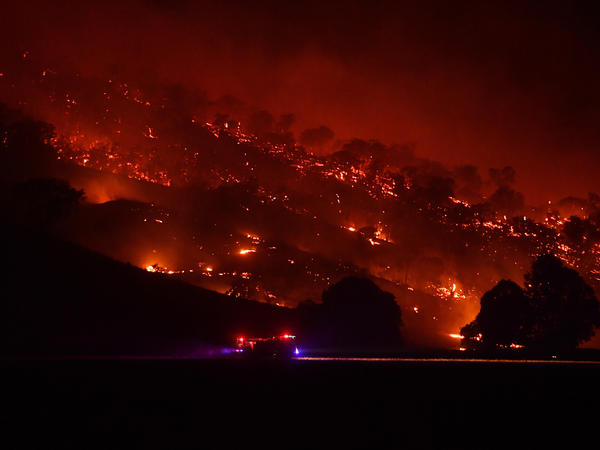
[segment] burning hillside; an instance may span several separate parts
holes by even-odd
[[[291,130],[293,115],[276,116],[244,107],[229,98],[213,101],[179,87],[140,84],[118,79],[90,79],[40,66],[26,50],[10,71],[0,67],[0,91],[3,101],[53,125],[56,133],[45,136],[48,151],[58,162],[59,174],[86,191],[90,201],[60,231],[70,239],[122,261],[230,295],[285,306],[295,306],[306,299],[318,299],[325,288],[348,274],[368,275],[384,289],[394,293],[402,307],[408,338],[422,343],[454,345],[453,334],[476,314],[480,296],[501,278],[520,278],[535,256],[551,252],[582,273],[596,289],[600,286],[600,197],[592,195],[587,199],[569,199],[537,207],[526,206],[522,195],[513,188],[515,173],[511,168],[491,169],[484,180],[473,165],[451,168],[416,156],[411,145],[387,145],[374,141],[354,140],[340,143],[334,151],[325,155],[316,148],[332,139],[326,128],[312,130],[297,140]],[[3,149],[11,152],[11,134],[5,131]]]

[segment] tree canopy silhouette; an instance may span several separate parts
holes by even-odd
[[[0,102],[0,152],[0,175],[2,179],[19,181],[32,177],[40,176],[48,172],[48,168],[56,163],[56,154],[50,143],[51,139],[55,136],[55,131],[52,125],[28,117],[19,111],[10,108]]]
[[[68,216],[80,203],[84,198],[84,190],[77,190],[71,187],[67,181],[55,179],[31,179],[13,187],[10,200],[13,220],[18,224],[40,231],[48,231],[60,220]]]
[[[502,280],[492,289],[484,294],[481,300],[481,309],[475,320],[461,329],[465,346],[490,350],[515,344],[525,346],[536,351],[547,352],[570,351],[593,336],[595,330],[600,324],[600,304],[592,289],[576,271],[565,266],[559,258],[549,254],[540,256],[534,261],[531,271],[525,275],[525,289],[508,280]]]
[[[528,298],[522,288],[511,280],[501,280],[495,287],[485,293],[481,300],[481,309],[475,320],[462,329],[461,334],[472,343],[477,342],[482,348],[493,349],[497,346],[509,346],[513,344],[523,345],[527,326],[531,313],[531,306]]]
[[[383,348],[396,346],[400,341],[401,312],[392,294],[382,290],[373,282],[367,278],[347,277],[325,290],[322,296],[322,304],[308,303],[299,309],[305,315],[305,332],[315,338],[313,344],[321,346],[363,348],[374,347]]]
[[[526,289],[532,305],[534,318],[528,338],[532,346],[542,349],[567,350],[576,348],[579,344],[588,340],[594,335],[594,329],[600,325],[600,312],[599,303],[593,290],[575,270],[565,267],[560,259],[550,255],[539,256],[533,264],[531,272],[525,275]]]

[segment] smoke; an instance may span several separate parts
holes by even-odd
[[[203,93],[214,99],[225,97],[240,99],[254,111],[267,110],[275,117],[292,112],[297,116],[292,130],[296,135],[326,123],[343,142],[354,137],[381,140],[388,143],[416,142],[421,154],[451,165],[475,164],[483,167],[511,165],[521,174],[516,187],[536,202],[571,193],[582,195],[595,188],[593,171],[584,168],[597,166],[597,121],[599,92],[592,76],[598,63],[593,52],[599,38],[584,6],[552,2],[541,5],[484,5],[471,1],[457,6],[437,2],[420,6],[397,5],[391,2],[371,3],[306,2],[296,5],[269,1],[247,2],[163,2],[130,0],[126,2],[89,2],[75,6],[67,2],[12,4],[4,12],[2,56],[15,49],[43,59],[44,64],[59,71],[70,70],[84,77],[119,78],[139,81],[147,85],[184,85],[186,92]],[[0,70],[9,74],[11,68],[3,63]]]
[[[520,53],[526,18],[491,8],[499,19],[479,8],[439,6],[438,14],[419,7],[388,11],[383,6],[350,4],[342,15],[333,4],[283,5],[197,2],[125,2],[11,6],[2,35],[0,92],[4,101],[56,126],[63,173],[76,188],[84,188],[90,201],[64,234],[92,248],[141,267],[155,266],[193,283],[238,296],[292,305],[308,298],[318,298],[324,287],[349,274],[367,274],[399,298],[413,333],[434,334],[453,332],[473,318],[479,296],[501,278],[518,279],[540,242],[524,239],[507,245],[506,234],[542,235],[530,222],[491,222],[493,218],[530,212],[521,189],[535,202],[558,193],[580,195],[593,173],[581,168],[575,177],[562,169],[579,160],[595,161],[596,156],[586,153],[586,143],[594,142],[584,122],[575,135],[573,125],[548,133],[548,125],[574,109],[560,106],[562,100],[546,95],[551,88],[520,68],[526,55]],[[559,81],[569,80],[550,60],[532,59]],[[528,44],[547,51],[569,32],[555,29],[556,39]],[[498,39],[491,34],[503,27],[511,28]],[[362,179],[376,180],[369,186],[360,185]],[[125,197],[142,203],[114,201]],[[563,150],[569,136],[569,153]],[[268,144],[270,154],[259,150]],[[537,31],[549,31],[544,23]]]
[[[328,142],[332,140],[334,136],[334,132],[328,127],[323,125],[317,128],[312,128],[304,130],[300,135],[299,140],[300,143],[310,148],[319,148],[324,146]]]

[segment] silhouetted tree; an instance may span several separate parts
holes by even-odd
[[[300,134],[299,141],[302,145],[309,147],[318,147],[324,145],[334,137],[334,132],[328,127],[323,125],[317,128],[306,129]]]
[[[489,197],[489,202],[492,206],[493,210],[503,214],[510,215],[517,213],[523,209],[525,205],[525,202],[523,194],[507,186],[501,186]]]
[[[276,124],[276,128],[279,133],[286,133],[288,132],[295,121],[295,115],[291,113],[286,113],[288,114],[284,114],[280,115],[279,119]]]
[[[248,124],[248,129],[255,134],[260,137],[262,137],[271,133],[272,133],[275,125],[275,120],[272,114],[265,110],[261,110],[254,113],[250,116]]]
[[[50,143],[51,139],[56,135],[53,125],[31,119],[20,112],[9,108],[0,102],[0,176],[4,179],[15,181],[25,179],[47,173],[48,168],[55,162],[56,155]]]
[[[461,333],[464,337],[466,346],[479,347],[487,349],[494,349],[498,346],[509,346],[513,344],[523,345],[531,315],[531,306],[528,298],[521,287],[512,281],[508,280],[501,280],[494,288],[484,294],[481,300],[481,309],[475,320],[461,329]]]
[[[463,165],[465,166],[460,166],[454,169],[453,173],[455,181],[457,185],[456,190],[456,194],[459,198],[464,199],[470,202],[477,202],[481,200],[481,190],[483,183],[477,167],[472,165]]]
[[[419,194],[426,203],[433,206],[448,204],[449,197],[454,195],[454,187],[455,183],[453,179],[449,177],[440,177],[436,176],[430,178],[425,185],[418,188]]]
[[[600,225],[600,195],[596,193],[590,192],[588,195],[588,204],[587,213],[591,221],[597,225]]]
[[[600,326],[600,304],[592,289],[575,270],[566,267],[560,259],[552,255],[548,254],[537,257],[530,272],[525,275],[525,286],[524,290],[512,281],[502,280],[482,297],[480,312],[474,321],[465,326],[461,331],[464,344],[469,347],[491,349],[512,344],[524,345],[531,349],[548,353],[574,350],[579,344],[588,340],[593,336],[595,329]]]
[[[544,350],[555,351],[575,349],[579,344],[588,340],[593,336],[595,328],[600,326],[600,310],[599,303],[592,289],[575,270],[565,267],[561,260],[551,255],[542,255],[533,263],[531,272],[525,275],[526,287],[526,292],[532,304],[534,320],[530,329],[528,339],[533,347]]]
[[[600,240],[600,232],[594,223],[592,223],[590,219],[583,219],[577,216],[571,216],[564,226],[563,231],[564,234],[573,246],[581,250],[588,250]]]
[[[35,229],[48,231],[60,220],[69,215],[79,204],[84,198],[84,190],[77,190],[71,187],[66,181],[54,179],[32,179],[13,187],[11,201],[12,218],[17,223]]]
[[[368,278],[347,277],[325,290],[322,296],[322,303],[319,307],[316,322],[326,328],[317,331],[322,345],[345,347],[390,347],[399,343],[400,337],[399,327],[401,323],[401,315],[400,310],[392,294],[382,290]]]
[[[451,203],[449,197],[454,196],[454,189],[456,184],[450,173],[443,167],[438,164],[422,164],[418,165],[403,167],[401,175],[394,176],[396,187],[396,193],[403,204],[412,204],[418,207],[425,207],[437,209],[440,206],[447,206]],[[406,189],[409,185],[410,189]]]

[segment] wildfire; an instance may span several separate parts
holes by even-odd
[[[155,265],[149,265],[145,267],[145,270],[149,272],[156,273],[160,273],[169,275],[178,274],[192,273],[194,269],[182,270],[172,270],[165,267],[163,267],[158,264],[153,264]]]
[[[449,287],[442,286],[438,286],[432,283],[428,283],[426,286],[426,289],[438,297],[445,300],[451,299],[454,300],[466,300],[467,296],[465,292],[457,287],[456,283],[452,283]]]
[[[478,288],[497,282],[497,272],[481,270],[481,284],[472,283],[462,272],[460,259],[448,262],[445,280],[435,275],[426,279],[418,273],[420,255],[430,260],[443,260],[447,255],[442,248],[454,236],[464,237],[464,249],[489,260],[494,267],[505,266],[516,268],[524,259],[548,252],[554,253],[569,265],[585,272],[588,277],[600,282],[600,246],[589,246],[583,250],[565,237],[564,227],[570,219],[555,213],[544,219],[532,214],[512,218],[496,211],[482,212],[468,202],[452,197],[442,205],[416,205],[417,215],[424,222],[438,220],[441,244],[415,242],[415,259],[404,261],[390,255],[403,255],[412,243],[403,237],[404,226],[394,215],[401,207],[398,198],[401,192],[415,191],[414,180],[398,181],[392,170],[369,167],[366,163],[316,155],[293,143],[285,144],[269,142],[251,133],[238,121],[214,122],[191,116],[185,118],[185,124],[217,148],[228,146],[239,163],[231,164],[232,158],[210,166],[198,181],[193,167],[206,167],[202,149],[183,132],[176,138],[152,113],[164,107],[165,99],[142,92],[132,84],[105,79],[98,96],[104,100],[99,116],[91,119],[82,116],[89,95],[82,95],[80,89],[73,89],[73,93],[58,91],[50,94],[52,104],[65,115],[56,125],[57,136],[50,141],[59,159],[102,172],[165,186],[187,186],[197,181],[214,188],[226,185],[240,185],[249,180],[257,180],[258,189],[240,202],[244,217],[261,214],[260,208],[268,207],[315,225],[312,241],[293,235],[287,241],[267,244],[276,234],[254,222],[246,222],[229,237],[180,266],[195,265],[196,261],[207,260],[219,268],[219,273],[205,263],[198,263],[192,282],[199,278],[212,282],[221,277],[226,285],[233,278],[244,283],[244,295],[269,301],[284,301],[286,294],[275,290],[277,282],[265,279],[265,273],[250,274],[247,267],[228,266],[224,261],[228,255],[247,255],[261,250],[261,255],[272,255],[288,271],[302,277],[317,290],[343,275],[366,271],[398,286],[411,284],[407,291],[433,294],[446,308],[457,310],[483,294]],[[342,234],[346,232],[356,233],[350,241],[358,247],[347,250],[346,255],[362,254],[354,259],[350,256],[330,264],[321,255],[333,256],[334,232]],[[260,160],[294,173],[294,181],[281,190],[280,181],[272,172],[259,178]],[[150,273],[181,274],[194,271],[169,269],[155,265],[141,266]],[[149,215],[144,221],[167,228],[176,219]],[[42,79],[47,84],[59,74],[43,66]],[[13,83],[10,73],[0,73],[0,83]],[[241,265],[252,263],[254,259],[230,258]],[[312,253],[310,262],[296,252]],[[465,215],[453,220],[455,210]],[[450,334],[452,339],[463,339],[460,334]],[[325,227],[333,228],[332,233],[323,234]],[[256,287],[253,283],[260,279],[263,285]],[[413,310],[417,315],[420,308],[414,305]],[[320,248],[329,245],[324,253]]]

